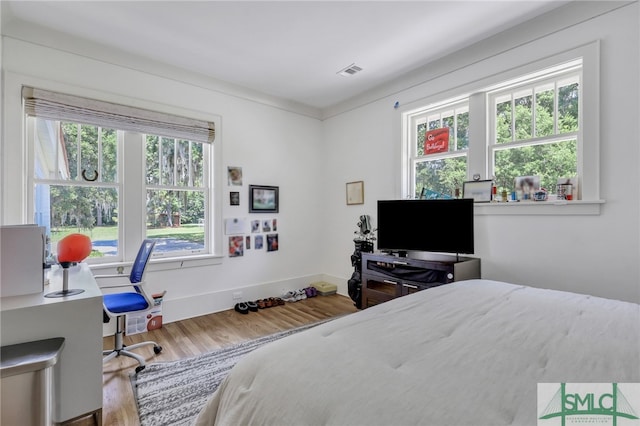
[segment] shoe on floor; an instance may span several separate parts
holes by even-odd
[[[306,293],[304,289],[301,289],[296,292],[296,301],[303,300],[307,298],[307,297]]]
[[[296,292],[294,291],[288,291],[282,295],[282,300],[284,300],[286,302],[293,302],[297,301],[296,294]]]
[[[249,312],[249,308],[246,303],[242,302],[241,303],[237,303],[234,308],[236,311],[242,314],[248,314]]]

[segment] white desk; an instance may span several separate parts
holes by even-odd
[[[50,284],[45,287],[44,293],[0,298],[0,345],[3,346],[56,337],[65,337],[65,344],[59,359],[53,370],[53,421],[59,423],[94,412],[101,416],[102,397],[102,294],[86,263],[70,268],[69,275],[69,289],[80,288],[86,291],[77,295],[58,298],[45,298],[44,294],[62,289],[62,271],[56,268],[50,275]],[[3,410],[12,408],[2,406]]]

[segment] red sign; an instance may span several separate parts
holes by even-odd
[[[449,129],[450,128],[446,127],[432,130],[425,133],[424,154],[426,155],[430,154],[446,152],[448,151],[449,135]]]

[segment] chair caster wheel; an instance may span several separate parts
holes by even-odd
[[[135,372],[136,374],[140,372],[145,369],[145,366],[139,366],[135,368]]]
[[[154,348],[153,349],[155,354],[159,354],[162,350],[162,347],[160,346],[154,346]]]

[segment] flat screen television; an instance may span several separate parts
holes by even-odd
[[[404,256],[409,251],[441,252],[445,253],[474,254],[474,208],[473,199],[438,199],[436,200],[379,200],[377,214],[377,246],[379,250],[389,252],[397,252]]]

